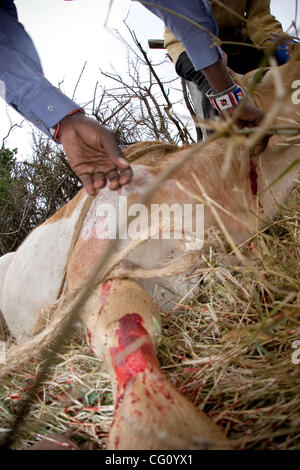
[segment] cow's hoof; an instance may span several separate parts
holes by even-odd
[[[230,443],[219,429],[205,414],[201,412],[176,390],[162,373],[147,371],[138,375],[127,385],[123,395],[119,396],[116,404],[114,420],[108,439],[107,448],[127,450],[140,449],[150,449],[154,450],[167,449],[230,449]]]

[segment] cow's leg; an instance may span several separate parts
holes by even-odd
[[[153,342],[157,334],[158,318],[156,307],[144,289],[134,281],[126,280],[116,280],[103,283],[91,296],[82,313],[82,318],[86,325],[90,345],[96,355],[103,358],[115,385],[115,416],[108,440],[108,449],[168,449],[209,448],[227,448],[228,444],[222,432],[204,414],[200,412],[180,394],[176,390],[163,373],[156,357]]]

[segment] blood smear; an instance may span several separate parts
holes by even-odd
[[[153,345],[150,337],[147,331],[142,325],[143,321],[142,317],[136,313],[132,313],[124,316],[120,321],[120,327],[116,332],[118,339],[118,347],[111,348],[110,352],[112,359],[113,365],[117,378],[119,391],[123,390],[131,379],[135,378],[137,374],[143,372],[147,369],[152,370],[155,368],[160,369],[159,363],[156,357]],[[128,354],[121,362],[116,363],[115,359],[116,355],[121,353],[129,346],[141,337],[145,337],[145,343],[133,352]]]
[[[256,196],[257,196],[258,188],[257,181],[258,177],[257,170],[257,165],[252,161],[250,161],[250,170],[249,174],[251,185],[251,190],[253,195]]]

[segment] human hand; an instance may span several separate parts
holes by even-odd
[[[236,106],[229,108],[225,111],[221,111],[221,117],[225,120],[228,114],[231,118],[237,112],[238,114],[236,123],[239,128],[244,128],[248,127],[251,128],[259,126],[265,115],[263,111],[257,108],[248,102],[244,102],[243,105],[237,108]],[[215,93],[221,94],[224,93],[233,86],[233,82],[222,59],[220,59],[214,64],[203,70],[207,78],[207,79]],[[253,155],[257,155],[266,149],[270,136],[265,136],[254,148],[251,153]]]
[[[251,128],[259,126],[265,116],[264,112],[262,110],[247,102],[246,101],[238,112],[236,124],[240,129],[245,128]],[[262,140],[255,146],[251,153],[253,155],[257,155],[265,150],[269,142],[270,136],[264,136]],[[237,111],[238,107],[229,108],[225,113],[221,113],[221,115],[224,120],[226,117],[226,113],[228,113],[230,117],[233,117]]]
[[[297,43],[295,40],[291,39],[287,39],[278,45],[274,53],[274,55],[276,59],[279,66],[286,64],[290,59],[290,55],[293,50],[293,49]],[[274,40],[274,38],[270,39],[271,44]]]
[[[92,196],[99,190],[105,187],[108,179],[109,183],[109,189],[116,190],[130,182],[132,178],[132,170],[128,161],[123,155],[110,131],[94,120],[85,116],[80,111],[72,115],[67,116],[60,121],[60,128],[57,136],[63,146],[70,163],[71,167],[82,183],[88,194]]]

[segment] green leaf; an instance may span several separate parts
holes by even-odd
[[[88,402],[89,406],[93,406],[98,402],[99,398],[99,391],[93,390],[92,392],[87,395]]]

